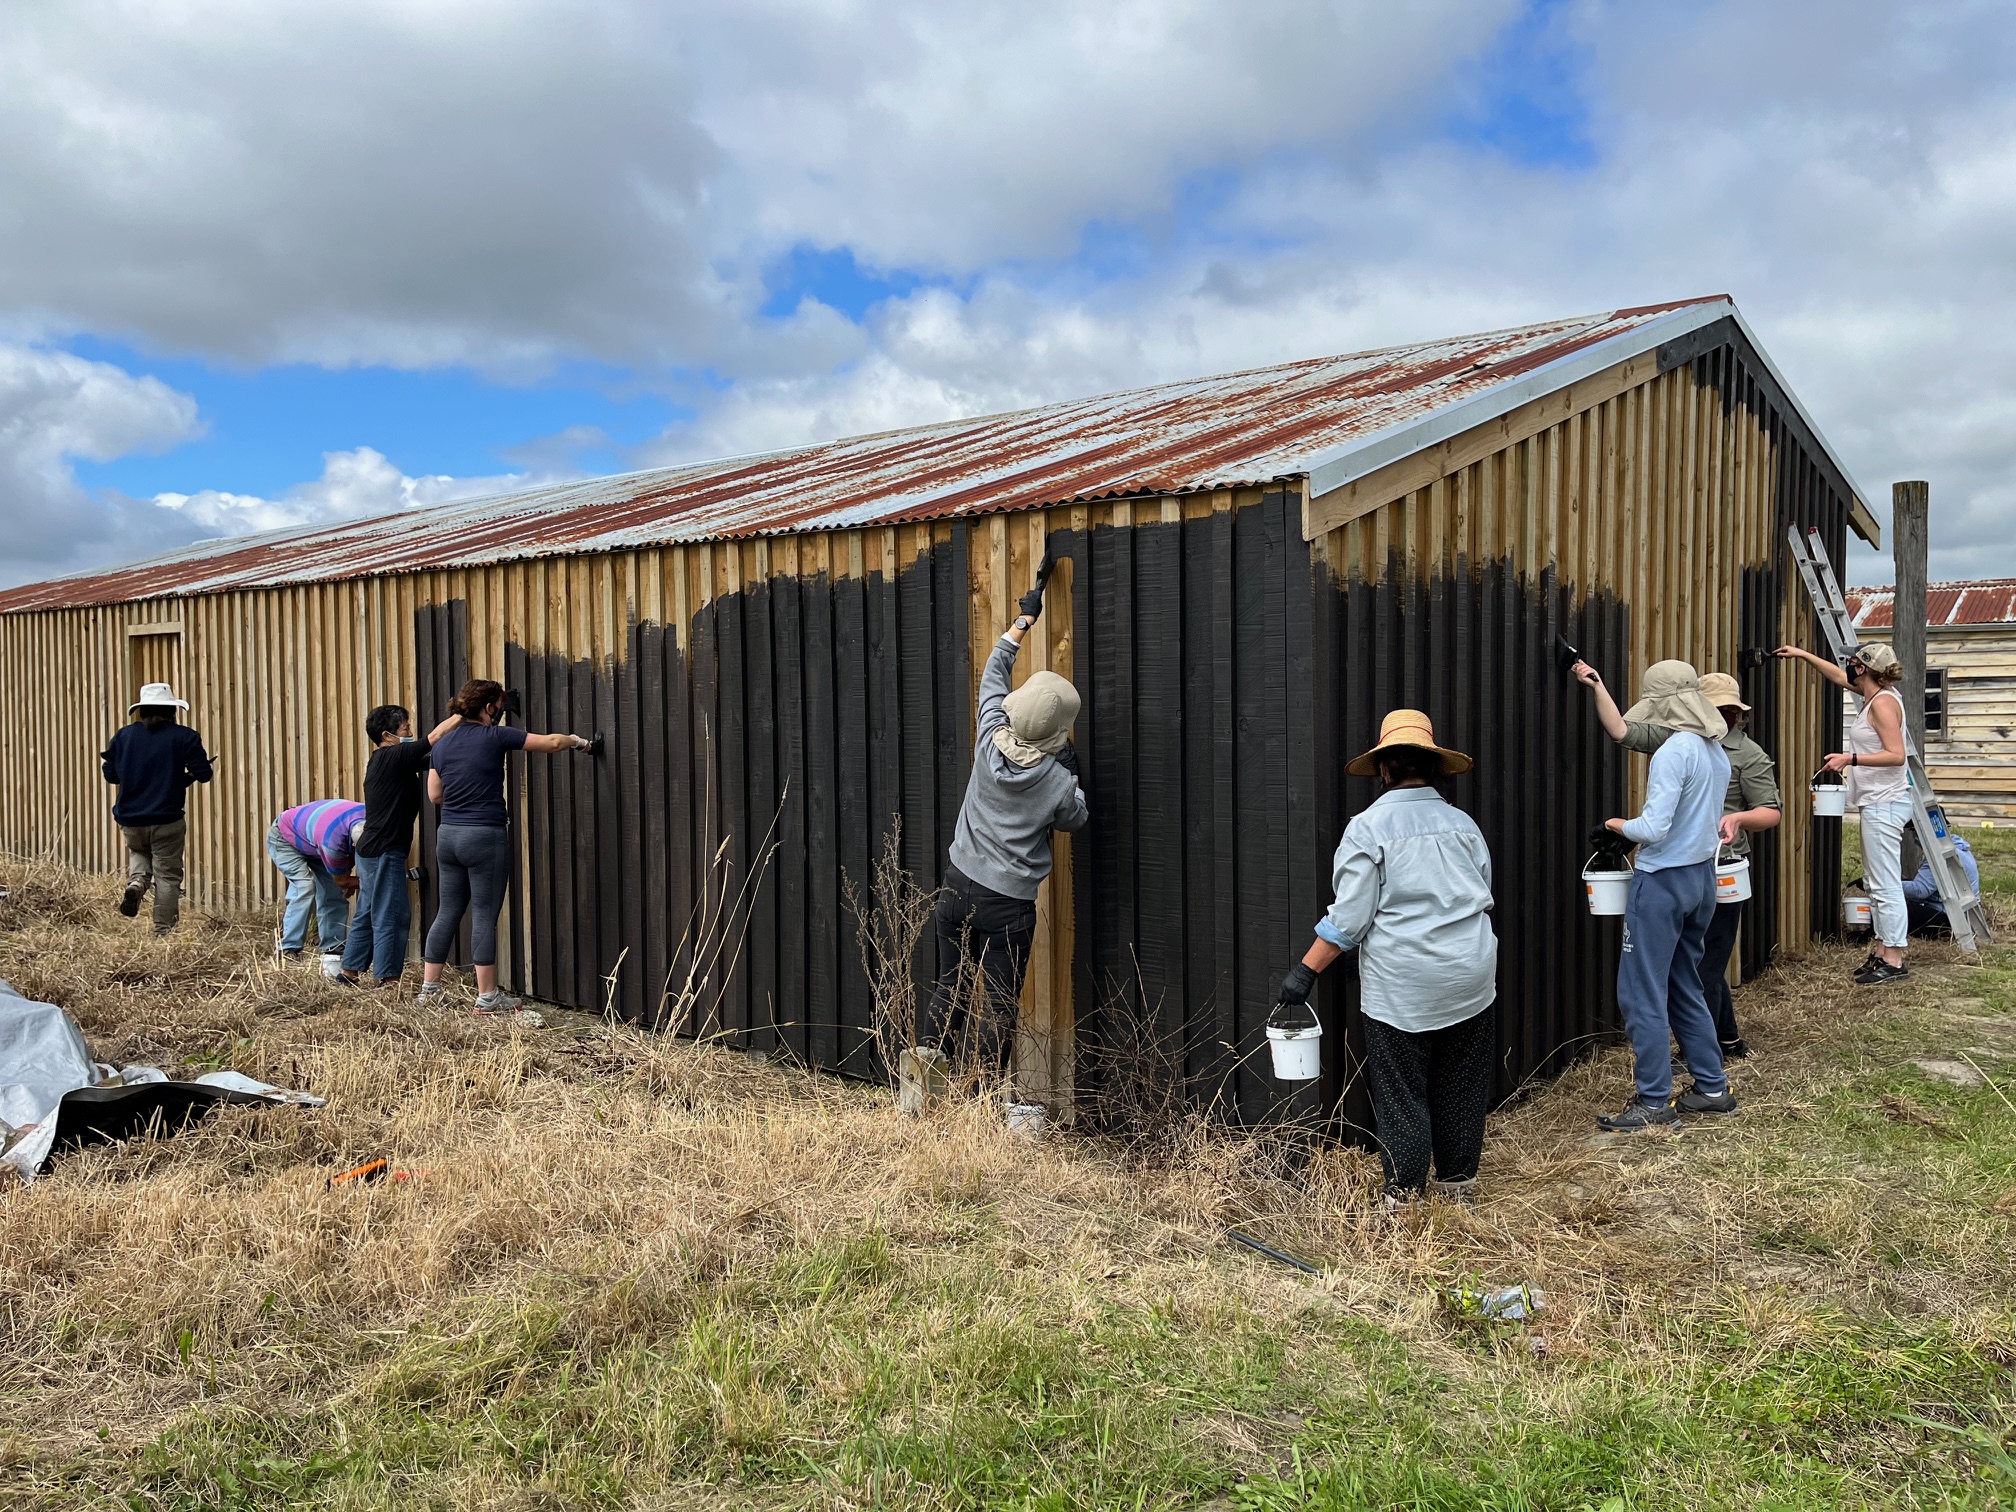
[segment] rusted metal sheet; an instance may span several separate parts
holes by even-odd
[[[1927,589],[1927,622],[1930,629],[2016,623],[2016,578],[1931,583]],[[1854,626],[1859,630],[1888,630],[1894,628],[1894,589],[1886,587],[1847,588],[1844,594]]]
[[[741,537],[962,517],[1074,502],[1268,484],[1302,475],[1315,462],[1362,441],[1389,440],[1423,417],[1513,386],[1530,386],[1538,373],[1687,308],[1727,305],[1720,295],[1351,355],[1310,360],[765,454],[634,473],[361,521],[205,542],[135,565],[0,592],[0,612],[114,603],[145,596],[185,595]]]

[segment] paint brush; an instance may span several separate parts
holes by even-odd
[[[1575,663],[1583,659],[1581,653],[1563,637],[1557,633],[1553,639],[1553,657],[1558,670],[1565,672],[1570,671]]]

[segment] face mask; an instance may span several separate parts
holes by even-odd
[[[415,741],[417,737],[410,735],[403,735],[399,737],[399,743],[411,743]]]

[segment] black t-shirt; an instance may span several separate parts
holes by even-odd
[[[405,855],[410,846],[413,828],[424,793],[424,776],[429,764],[429,743],[423,737],[374,750],[369,758],[363,784],[366,813],[365,831],[355,848],[355,855],[374,858],[387,854]]]

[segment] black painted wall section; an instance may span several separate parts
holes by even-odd
[[[717,599],[696,616],[685,640],[650,622],[632,626],[624,656],[601,665],[507,647],[507,681],[523,690],[527,728],[604,734],[603,756],[526,756],[513,787],[514,821],[527,837],[530,865],[510,907],[529,948],[513,961],[515,985],[540,999],[588,1009],[612,1003],[624,1018],[790,1055],[816,1066],[873,1075],[871,1000],[842,878],[866,888],[889,827],[900,816],[906,865],[926,888],[939,885],[967,775],[971,740],[964,549],[955,543],[891,579],[778,578]],[[709,970],[704,936],[709,918],[747,945]],[[697,971],[701,992],[685,1017],[665,1023],[667,1002]],[[914,965],[920,982],[935,974],[935,944],[927,938]]]
[[[1452,793],[1484,830],[1496,864],[1501,1094],[1558,1069],[1614,1031],[1618,923],[1587,916],[1579,877],[1588,828],[1625,807],[1625,761],[1551,657],[1557,632],[1582,648],[1617,687],[1633,680],[1626,606],[1486,561],[1422,579],[1394,560],[1381,584],[1335,582],[1301,538],[1298,497],[1281,492],[1232,514],[1052,536],[1053,551],[1075,558],[1073,673],[1085,700],[1077,733],[1093,823],[1073,845],[1077,1005],[1085,1068],[1117,1037],[1152,1032],[1174,1049],[1192,1095],[1243,1119],[1338,1117],[1346,1132],[1373,1122],[1360,1068],[1355,979],[1344,965],[1323,983],[1327,1067],[1320,1087],[1289,1097],[1269,1073],[1263,1028],[1277,984],[1329,900],[1329,860],[1345,821],[1374,798],[1373,784],[1341,775],[1392,707],[1421,707],[1479,766]],[[776,579],[714,600],[679,637],[652,623],[633,626],[624,657],[599,665],[507,649],[506,681],[524,690],[527,727],[604,732],[604,757],[514,757],[512,809],[528,861],[512,892],[512,982],[540,999],[599,1009],[613,973],[616,1010],[648,1024],[693,967],[696,921],[721,915],[747,936],[739,961],[707,978],[696,1015],[665,1027],[789,1053],[819,1067],[876,1075],[867,984],[841,879],[865,881],[893,819],[902,817],[905,865],[928,888],[940,882],[972,756],[967,565],[963,531],[893,579]],[[423,615],[421,701],[444,701],[466,671],[466,623],[454,604]],[[1845,504],[1791,446],[1777,483],[1782,518],[1821,521],[1837,553],[1845,543]],[[1775,644],[1786,577],[1777,565],[1745,570],[1738,593],[1744,645]],[[1745,974],[1762,969],[1775,946],[1775,837],[1764,836],[1745,940]],[[1776,664],[1751,673],[1759,739],[1776,745]],[[1837,855],[1816,854],[1815,929],[1833,929]],[[920,988],[936,970],[929,939],[913,965]],[[1753,402],[1731,363],[1731,403]]]

